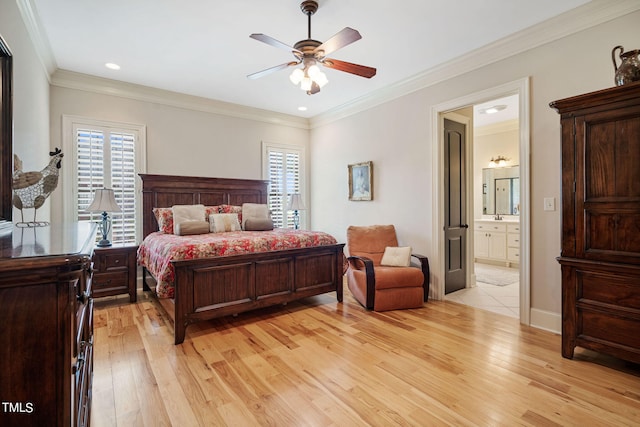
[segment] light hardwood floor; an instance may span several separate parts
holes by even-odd
[[[310,298],[305,301],[189,326],[185,343],[174,347],[168,318],[156,301],[140,291],[137,304],[128,304],[128,296],[96,300],[95,319],[95,365],[92,414],[92,426],[339,426],[425,426],[448,425],[477,426],[558,426],[640,426],[640,367],[578,348],[573,361],[561,358],[559,335],[519,325],[518,320],[453,302],[429,301],[422,309],[377,313],[363,310],[345,288],[345,303],[337,303],[333,294]]]

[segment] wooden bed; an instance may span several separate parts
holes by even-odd
[[[173,299],[158,299],[173,320],[175,344],[184,342],[187,325],[196,322],[239,313],[258,308],[285,303],[311,296],[335,291],[339,303],[343,298],[343,243],[316,247],[177,261],[172,262],[175,269],[175,295]],[[267,203],[267,181],[141,174],[143,196],[143,237],[159,229],[152,210],[156,207],[169,207],[179,204],[203,204],[209,206],[226,204],[239,206],[245,203]],[[142,269],[145,289],[149,289],[146,278],[146,269]]]

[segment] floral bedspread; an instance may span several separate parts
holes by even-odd
[[[271,231],[243,231],[182,236],[157,232],[152,233],[147,236],[139,247],[137,256],[138,264],[144,266],[154,277],[157,281],[156,293],[162,298],[173,298],[175,273],[170,260],[184,260],[218,256],[225,256],[256,252],[261,252],[337,244],[336,239],[327,233],[314,231],[283,229],[275,229]]]

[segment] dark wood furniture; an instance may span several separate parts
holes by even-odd
[[[11,224],[13,206],[11,202],[12,194],[12,173],[13,155],[12,151],[13,137],[13,116],[12,87],[13,81],[12,77],[13,69],[11,52],[4,40],[0,36],[0,229],[10,228]]]
[[[562,252],[558,259],[562,270],[562,356],[572,359],[576,345],[638,363],[640,359],[640,83],[612,88],[550,103],[561,115],[562,139]]]
[[[93,298],[118,295],[128,293],[130,302],[136,302],[137,296],[137,264],[136,259],[137,245],[119,245],[115,244],[110,247],[95,247],[93,258],[94,267],[92,285]]]
[[[0,426],[88,426],[90,416],[93,352],[93,302],[91,296],[91,259],[96,230],[93,224],[68,223],[35,228],[13,228],[0,234],[0,321],[0,403]]]
[[[338,302],[343,300],[343,243],[307,248],[179,261],[174,261],[175,275],[175,299],[158,299],[173,320],[175,344],[184,342],[186,327],[195,322],[243,312],[258,308],[280,304],[319,294],[335,291]],[[143,232],[145,237],[159,228],[152,212],[153,207],[170,207],[177,204],[202,204],[210,206],[225,204],[238,205],[245,203],[267,203],[267,181],[251,180],[173,176],[140,174],[143,184]],[[143,269],[143,281],[146,286],[145,273]]]

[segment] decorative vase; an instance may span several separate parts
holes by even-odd
[[[640,50],[633,50],[625,52],[623,46],[617,46],[612,49],[612,59],[615,71],[615,82],[617,86],[619,86],[640,80]],[[619,56],[621,62],[619,66],[617,65],[615,54],[618,49],[620,51]]]

